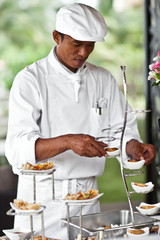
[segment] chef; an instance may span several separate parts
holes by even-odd
[[[97,189],[97,184],[96,177],[102,175],[104,168],[107,155],[105,149],[107,145],[112,146],[118,145],[124,118],[125,104],[124,98],[114,78],[110,72],[87,62],[87,59],[93,50],[96,42],[103,42],[107,31],[107,27],[103,18],[98,11],[91,7],[83,4],[76,3],[60,9],[56,17],[56,30],[53,31],[53,38],[56,44],[47,57],[33,63],[19,72],[15,78],[10,92],[8,132],[6,142],[6,155],[10,164],[12,165],[14,173],[19,174],[19,168],[27,162],[32,164],[41,163],[45,161],[53,161],[56,167],[55,178],[55,199],[63,199],[69,193],[78,193],[80,190],[85,192],[91,189]],[[67,230],[60,218],[66,218],[66,207],[63,201],[52,201],[52,183],[50,175],[41,177],[37,175],[37,201],[46,207],[44,213],[45,237],[67,239]],[[127,123],[123,144],[123,160],[125,161],[129,155],[137,160],[144,158],[147,164],[151,163],[155,155],[154,148],[151,144],[142,144],[137,128],[136,117],[131,113],[128,114]],[[17,198],[29,202],[33,202],[33,181],[32,176],[24,175],[19,175]],[[30,227],[29,216],[15,216],[15,226],[21,226]],[[97,204],[83,207],[82,214],[98,213],[100,210],[99,202]],[[39,216],[35,216],[33,221],[34,225],[35,234],[41,234],[41,220]],[[79,212],[79,208],[72,206],[70,210],[70,216],[76,216]],[[99,137],[105,137],[103,143]]]

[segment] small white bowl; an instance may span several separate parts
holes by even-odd
[[[106,150],[108,156],[116,156],[119,155],[120,152],[120,149],[118,147],[107,147]],[[110,149],[110,151],[108,151]],[[108,149],[108,150],[107,150]],[[115,149],[115,150],[114,150]]]
[[[131,227],[127,229],[127,234],[130,239],[130,237],[133,238],[143,238],[141,237],[149,235],[149,227],[142,228],[139,230],[143,230],[145,232],[141,234],[138,234],[130,233],[130,230],[137,230],[139,229],[131,228]]]
[[[136,206],[136,208],[141,214],[146,215],[153,215],[159,212],[160,208],[159,204],[148,204],[143,202],[138,206]],[[143,206],[155,206],[153,208],[149,208],[145,209],[141,208]]]
[[[143,167],[145,163],[145,160],[142,160],[134,162],[125,161],[123,164],[124,168],[129,169],[133,169],[134,170],[139,169]]]
[[[151,182],[144,183],[146,184],[144,185],[148,185],[144,187],[135,185],[135,182],[131,182],[131,185],[135,192],[138,193],[143,193],[141,194],[146,193],[147,193],[153,190],[154,186],[155,185]]]
[[[16,240],[23,239],[21,240],[28,239],[31,237],[31,230],[20,227],[16,227],[18,228],[8,229],[2,230],[7,237],[12,240]]]

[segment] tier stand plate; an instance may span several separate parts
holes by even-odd
[[[44,237],[44,217],[43,212],[45,208],[45,206],[40,206],[43,208],[39,211],[27,212],[27,209],[25,213],[24,210],[22,213],[19,209],[19,211],[16,211],[11,208],[11,209],[7,211],[7,215],[13,216],[18,215],[25,215],[30,216],[30,220],[31,234],[31,239],[33,240],[33,215],[37,215],[41,214],[41,226],[42,236],[42,240],[46,239]]]

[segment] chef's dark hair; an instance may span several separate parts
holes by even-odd
[[[59,33],[61,37],[62,42],[64,38],[64,34],[60,32]]]

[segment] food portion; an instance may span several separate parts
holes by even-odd
[[[127,159],[127,161],[123,161],[123,166],[124,168],[134,170],[139,169],[143,167],[145,163],[145,160],[136,161],[135,159]]]
[[[138,161],[134,160],[129,159],[128,162],[129,162],[138,163],[136,162]]]
[[[40,235],[36,235],[38,236],[33,237],[33,240],[42,240],[42,236]],[[44,240],[51,240],[49,238],[44,237]],[[59,239],[54,239],[54,237],[52,240],[61,240]],[[31,240],[31,239],[30,238],[30,240]]]
[[[27,163],[22,165],[22,169],[27,170],[47,170],[53,168],[54,164],[53,166],[53,162],[47,162],[43,164],[39,164],[33,165],[27,162]]]
[[[87,192],[83,192],[81,191],[76,194],[71,194],[69,192],[65,198],[67,200],[82,200],[91,199],[97,196],[98,194],[98,190],[94,190],[92,189]]]
[[[146,184],[134,182],[134,186],[135,185],[139,187],[147,187],[149,185]]]
[[[153,191],[154,187],[153,183],[152,182],[142,183],[135,182],[131,182],[131,185],[135,192],[140,193],[147,193],[151,191]]]
[[[128,232],[132,234],[136,234],[137,235],[146,233],[145,232],[145,231],[141,229],[130,229]]]
[[[117,151],[119,149],[117,148],[106,148],[106,151],[109,152]]]
[[[36,203],[32,203],[24,202],[23,200],[19,199],[14,199],[14,202],[13,202],[16,207],[21,210],[38,210],[40,208],[40,204]]]
[[[111,226],[109,225],[104,226],[105,229],[111,229]]]
[[[147,206],[142,206],[139,208],[146,209],[151,209],[157,207],[155,206],[151,205],[153,206],[149,205],[145,205]]]

